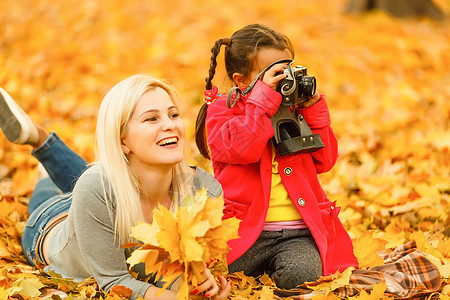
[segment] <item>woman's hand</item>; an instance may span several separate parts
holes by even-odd
[[[266,71],[263,76],[262,81],[268,85],[273,89],[276,90],[278,84],[282,79],[286,78],[287,75],[284,74],[284,69],[286,69],[287,65],[287,63],[281,63],[275,65]]]
[[[215,300],[225,300],[228,296],[231,291],[231,281],[227,282],[225,278],[221,275],[218,276],[219,280],[219,284],[216,282],[209,269],[205,269],[204,274],[207,279],[196,287],[189,285],[189,289],[190,293],[189,298],[194,300],[199,299],[206,299],[208,296]],[[144,297],[145,300],[176,300],[178,287],[173,290],[164,290],[160,296],[155,296],[160,290],[160,288],[154,286],[150,286],[147,290]],[[179,286],[180,281],[181,277],[177,281],[176,280],[177,284],[173,284]]]
[[[164,290],[160,296],[155,295],[162,289],[154,286],[152,286],[148,288],[144,296],[144,299],[147,300],[176,300],[177,298],[177,292],[169,290]]]
[[[222,300],[227,298],[231,290],[231,281],[227,282],[225,278],[221,275],[218,276],[219,280],[219,283],[217,283],[214,277],[211,273],[211,271],[207,268],[205,263],[204,269],[201,275],[205,280],[195,287],[191,285],[189,289],[190,291],[190,299],[202,299],[211,297],[215,300]]]

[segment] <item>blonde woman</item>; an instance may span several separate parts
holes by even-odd
[[[198,168],[188,166],[185,160],[185,134],[184,125],[175,102],[174,89],[163,82],[144,75],[135,75],[124,80],[112,88],[103,99],[99,112],[96,131],[97,161],[90,165],[65,145],[54,132],[49,134],[44,128],[34,123],[4,90],[0,88],[0,127],[9,141],[20,144],[27,144],[33,147],[32,153],[42,164],[50,177],[39,180],[29,202],[29,217],[22,239],[24,253],[31,264],[44,264],[54,271],[77,281],[93,276],[101,288],[107,291],[115,285],[122,285],[133,290],[132,299],[136,299],[138,295],[147,299],[176,299],[176,291],[166,290],[159,298],[155,295],[162,284],[155,279],[154,285],[134,279],[129,272],[126,262],[131,250],[119,247],[130,240],[130,228],[140,221],[152,223],[152,210],[159,204],[171,209],[177,206],[186,194],[205,187],[212,198],[222,194],[221,185],[208,173]],[[208,279],[197,287],[191,287],[191,298],[211,297],[224,300],[230,292],[231,286],[222,276],[218,284],[206,266],[204,271]]]

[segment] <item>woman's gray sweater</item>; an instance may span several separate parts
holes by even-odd
[[[68,216],[55,230],[50,239],[48,256],[50,261],[50,269],[60,274],[64,277],[72,278],[76,281],[81,281],[91,276],[95,278],[100,288],[108,292],[114,285],[122,285],[134,291],[131,299],[136,299],[138,294],[143,297],[150,284],[133,278],[129,272],[126,261],[130,254],[131,250],[120,247],[115,240],[114,226],[116,199],[106,188],[106,195],[103,186],[107,186],[108,180],[105,176],[101,174],[100,166],[95,165],[90,168],[79,178],[73,192],[73,201]],[[222,188],[213,176],[196,166],[192,189],[194,193],[203,187],[207,189],[209,197],[219,197],[222,193]]]

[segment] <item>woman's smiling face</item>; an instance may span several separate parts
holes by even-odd
[[[170,96],[164,89],[158,87],[150,90],[145,93],[138,102],[132,115],[128,123],[122,142],[122,146],[124,153],[128,153],[129,161],[132,167],[143,166],[150,166],[171,167],[182,161],[184,154],[185,130],[183,121],[180,117],[178,109],[174,104]]]

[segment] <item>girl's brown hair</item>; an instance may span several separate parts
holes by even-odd
[[[233,73],[239,73],[244,76],[248,76],[253,68],[253,64],[259,50],[267,48],[272,48],[281,50],[288,49],[294,57],[294,51],[293,46],[289,39],[284,35],[262,24],[252,24],[244,27],[234,33],[231,37],[217,40],[211,50],[212,51],[209,74],[206,80],[206,90],[212,89],[212,80],[215,74],[217,63],[216,59],[222,45],[225,45],[225,65],[227,74],[229,79],[233,81]],[[206,102],[200,109],[196,120],[195,139],[198,148],[203,157],[210,159],[210,155],[208,147],[205,126],[207,107]]]

